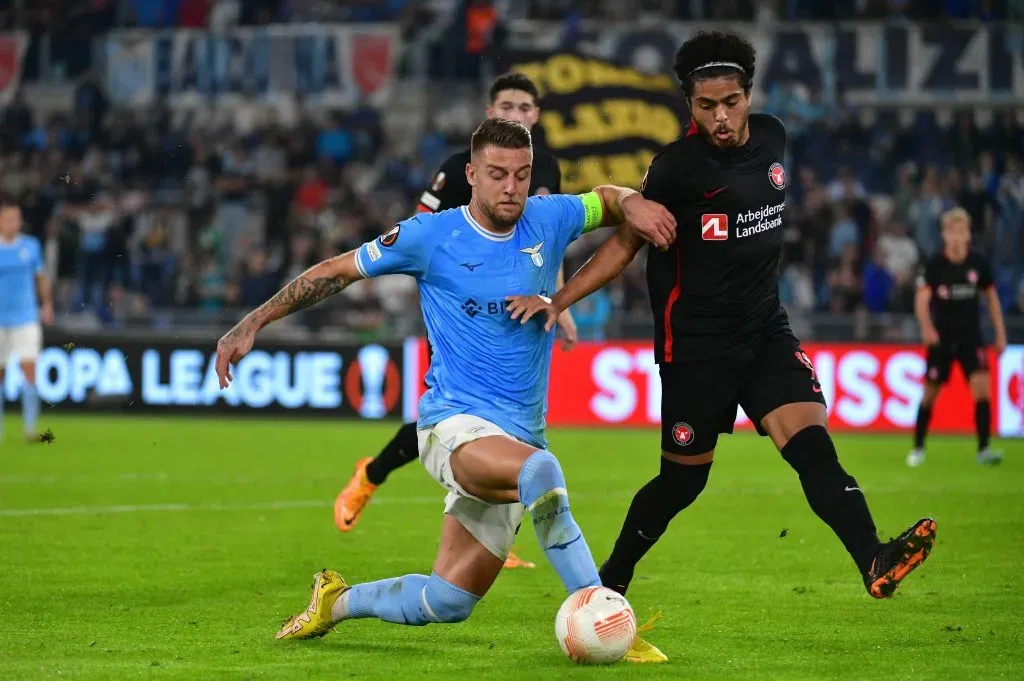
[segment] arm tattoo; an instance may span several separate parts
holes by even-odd
[[[341,291],[354,281],[346,276],[340,276],[332,278],[322,277],[310,279],[305,275],[300,275],[276,294],[266,303],[265,307],[271,310],[275,308],[283,308],[283,316],[308,308]]]

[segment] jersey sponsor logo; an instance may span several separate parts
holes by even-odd
[[[440,199],[429,192],[424,191],[420,198],[420,203],[431,211],[437,211],[441,203]]]
[[[710,199],[724,191],[729,187],[723,186],[713,189],[709,190],[705,190],[703,193],[705,199]]]
[[[736,219],[736,238],[741,238],[756,235],[782,226],[782,219],[781,214],[785,207],[785,202],[773,205],[766,205],[756,211],[748,211],[744,213],[738,213]]]
[[[368,243],[367,252],[371,261],[375,261],[379,260],[382,256],[381,252],[375,241]]]
[[[436,174],[433,184],[431,186],[431,191],[437,192],[441,190],[445,184],[446,180],[446,172],[441,171]]]
[[[392,230],[381,236],[379,240],[382,246],[387,247],[393,246],[397,242],[399,235],[400,227],[399,225],[395,225]]]
[[[782,191],[786,185],[786,174],[784,168],[781,163],[776,162],[771,165],[769,169],[769,178],[775,188]]]
[[[939,299],[944,301],[953,300],[968,300],[977,297],[977,286],[974,284],[953,284],[951,285],[941,285],[936,288],[936,294]]]
[[[674,441],[681,447],[685,447],[691,444],[694,438],[694,430],[690,425],[684,422],[677,422],[672,428],[672,436]]]
[[[490,301],[478,301],[473,298],[467,298],[460,307],[465,314],[471,318],[474,318],[481,314],[490,315],[504,315],[508,314],[508,304],[506,300]],[[548,304],[552,301],[547,297],[548,291],[544,290],[537,294],[542,300]]]
[[[540,251],[544,243],[543,241],[531,247],[523,248],[519,252],[529,255],[532,263],[538,268],[543,267],[544,263],[543,255]]]
[[[701,219],[702,235],[702,239],[706,241],[722,241],[728,239],[728,216],[724,214],[703,214]]]

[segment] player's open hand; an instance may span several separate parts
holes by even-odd
[[[243,320],[218,341],[216,352],[216,370],[221,388],[227,388],[233,379],[231,372],[231,365],[236,364],[251,351],[255,338],[255,331]]]
[[[558,321],[560,312],[552,303],[551,299],[540,295],[530,296],[506,296],[507,310],[513,320],[519,319],[521,324],[525,324],[536,315],[540,315],[544,322],[545,331],[550,331]]]
[[[578,341],[578,328],[570,312],[567,308],[559,314],[557,320],[557,327],[562,339],[562,347],[563,351],[568,351],[572,349]]]
[[[622,210],[627,222],[645,239],[660,249],[665,250],[675,241],[677,224],[675,218],[669,210],[659,203],[645,199],[640,194],[633,194],[623,200],[621,204]]]

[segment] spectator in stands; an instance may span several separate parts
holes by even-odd
[[[926,169],[918,194],[917,198],[911,206],[910,217],[914,224],[914,238],[924,256],[931,256],[939,250],[941,243],[939,228],[939,218],[943,212],[953,207],[953,202],[944,192],[938,169],[933,165]]]
[[[999,214],[997,221],[995,242],[996,246],[994,261],[996,265],[1008,264],[1011,268],[1012,280],[1016,281],[1020,277],[1022,252],[1021,241],[1022,222],[1024,222],[1024,180],[1019,157],[1008,155],[1006,161],[1006,171],[1001,178],[997,197]]]

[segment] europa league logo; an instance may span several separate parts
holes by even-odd
[[[362,379],[362,403],[359,410],[361,416],[374,419],[381,418],[387,413],[384,397],[384,387],[389,358],[388,350],[379,345],[368,345],[358,351],[357,358]]]

